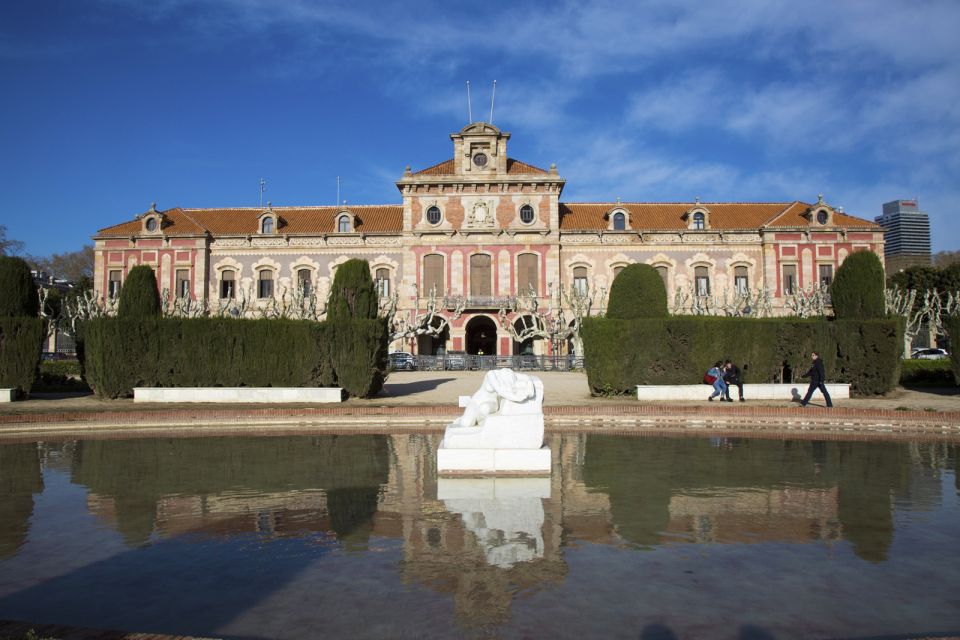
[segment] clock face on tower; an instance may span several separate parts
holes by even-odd
[[[488,161],[487,155],[481,152],[473,156],[473,161],[475,165],[482,168],[486,166]]]

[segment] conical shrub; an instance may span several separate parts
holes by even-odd
[[[327,318],[332,321],[338,321],[346,319],[372,319],[378,316],[378,298],[370,272],[370,268],[367,261],[360,259],[350,259],[338,267],[332,285],[328,300]]]
[[[155,317],[161,315],[161,307],[156,278],[153,269],[146,265],[139,265],[130,270],[121,290],[117,313],[118,317],[131,319]]]
[[[0,317],[38,317],[39,301],[38,294],[29,265],[21,258],[6,256],[0,256]]]
[[[881,318],[886,317],[884,293],[885,284],[883,267],[878,256],[871,251],[859,251],[848,256],[837,271],[830,290],[834,314],[839,319],[862,319]]]
[[[644,264],[631,264],[623,269],[615,278],[611,287],[606,317],[614,319],[629,319],[659,317],[664,317],[668,315],[666,291],[661,277],[654,267]]]

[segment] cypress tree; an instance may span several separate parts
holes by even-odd
[[[616,277],[611,287],[606,317],[614,319],[627,319],[661,317],[668,317],[666,290],[661,277],[654,267],[644,264],[631,264],[623,269]]]
[[[369,319],[376,318],[378,314],[378,298],[370,272],[370,268],[367,261],[360,259],[350,259],[338,267],[336,272],[328,299],[327,318],[333,321],[349,319]]]
[[[877,255],[871,251],[859,251],[848,256],[837,271],[830,290],[834,313],[837,318],[856,319],[882,318],[886,316],[884,293],[885,282],[883,267]]]
[[[37,289],[28,264],[21,258],[6,256],[0,256],[0,317],[38,317],[39,301]]]
[[[159,316],[161,312],[161,306],[157,283],[153,269],[146,265],[139,265],[130,270],[121,290],[117,315],[121,318],[146,318]]]

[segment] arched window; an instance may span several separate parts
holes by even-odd
[[[669,291],[668,282],[668,267],[664,265],[660,265],[655,267],[659,276],[661,277],[665,290]]]
[[[269,269],[263,269],[258,274],[258,284],[257,288],[258,298],[263,299],[273,297],[274,288],[273,271]]]
[[[343,215],[338,218],[338,224],[337,229],[339,233],[348,233],[351,231],[350,224],[350,219],[348,215]]]
[[[626,226],[626,216],[621,212],[616,212],[613,217],[613,230],[625,230]]]
[[[517,274],[517,294],[526,295],[532,290],[536,296],[539,291],[539,266],[538,255],[526,253],[518,255]]]
[[[431,291],[435,291],[437,296],[442,296],[445,291],[445,279],[444,256],[437,254],[430,254],[423,257],[423,284],[421,295],[425,296],[429,296]]]
[[[475,297],[490,297],[492,293],[491,275],[492,259],[490,255],[486,254],[474,254],[470,256],[470,296]]]
[[[696,295],[701,296],[705,296],[710,294],[710,285],[709,272],[707,266],[697,266],[695,269],[695,287]]]
[[[534,221],[535,213],[533,208],[530,204],[526,204],[521,207],[519,212],[521,221],[525,224],[529,224]]]
[[[189,298],[191,289],[190,282],[190,269],[176,269],[175,276],[176,296],[179,298]]]
[[[221,272],[220,291],[220,299],[234,299],[236,296],[236,272],[232,270],[226,270]]]
[[[734,281],[735,291],[739,294],[744,294],[749,291],[748,270],[746,266],[737,266],[734,270]]]
[[[268,234],[273,233],[274,229],[274,222],[273,218],[268,216],[263,219],[262,224],[262,234]]]
[[[379,268],[376,270],[375,285],[379,295],[385,297],[390,295],[390,285],[389,270],[386,268]]]
[[[587,276],[587,267],[575,267],[573,271],[573,289],[576,294],[582,296],[587,294],[588,287]]]
[[[310,269],[306,268],[297,269],[297,281],[300,292],[305,296],[310,296],[312,291],[312,274]]]
[[[705,229],[705,217],[703,213],[698,212],[694,214],[693,219],[693,228],[697,230],[701,230]]]
[[[435,206],[430,206],[427,210],[426,214],[428,223],[434,225],[439,224],[442,219],[442,215],[439,207]]]

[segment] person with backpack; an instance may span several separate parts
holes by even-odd
[[[714,389],[713,393],[708,397],[708,401],[712,402],[715,397],[719,396],[721,401],[729,401],[724,396],[726,392],[727,388],[723,378],[723,362],[717,361],[714,366],[707,371],[704,376],[704,383],[712,385]]]

